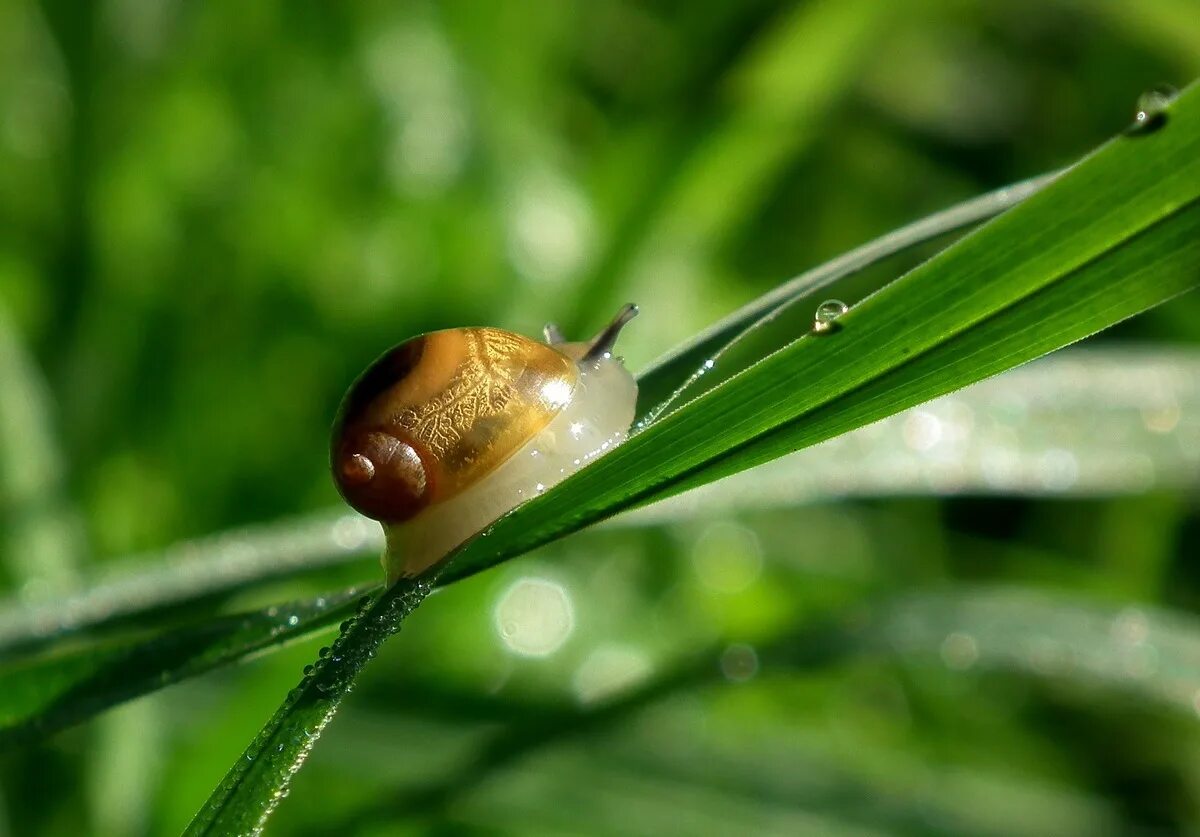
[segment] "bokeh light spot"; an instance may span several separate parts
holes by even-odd
[[[530,576],[520,579],[507,588],[500,596],[494,610],[494,621],[498,635],[506,647],[514,654],[529,657],[546,657],[559,650],[573,632],[575,625],[573,603],[564,585],[548,579]]]
[[[754,531],[744,526],[728,522],[720,522],[709,525],[702,533],[693,548],[692,557],[694,568],[702,583],[714,591],[729,594],[742,592],[752,585],[761,575],[763,562],[761,545]]]
[[[642,682],[653,672],[652,662],[644,652],[634,647],[621,645],[603,645],[592,651],[578,668],[572,682],[572,689],[579,703],[587,704],[605,700],[627,691]]]
[[[759,658],[754,648],[750,645],[738,643],[728,646],[721,655],[719,665],[723,675],[728,681],[740,683],[752,679],[759,671]]]

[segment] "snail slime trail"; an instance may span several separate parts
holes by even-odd
[[[339,409],[331,441],[331,471],[339,492],[354,509],[382,524],[388,541],[383,564],[389,584],[401,577],[418,575],[512,508],[546,490],[625,439],[633,422],[637,383],[611,351],[622,328],[637,314],[636,306],[627,304],[597,336],[587,342],[567,342],[555,325],[546,326],[544,343],[499,328],[460,328],[422,334],[391,349],[372,364],[349,389]]]

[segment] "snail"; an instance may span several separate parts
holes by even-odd
[[[338,409],[331,440],[331,470],[340,495],[357,511],[382,523],[388,544],[383,560],[388,582],[420,574],[506,512],[557,483],[588,462],[621,443],[633,421],[638,385],[611,351],[623,326],[637,314],[637,306],[627,304],[600,333],[588,342],[567,342],[555,325],[546,325],[544,343],[494,327],[469,327],[430,332],[401,343],[382,355],[353,383]]]

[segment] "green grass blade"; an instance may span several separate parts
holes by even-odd
[[[787,334],[786,343],[796,335],[794,320],[779,320],[779,315],[818,291],[896,255],[988,219],[1006,211],[1055,180],[1057,172],[1007,186],[956,205],[905,226],[846,253],[800,275],[738,309],[654,363],[639,376],[639,419],[658,415],[667,402],[682,394],[680,390],[702,383],[708,387],[732,375],[781,345],[779,333]],[[754,338],[741,357],[727,354],[751,334]],[[801,316],[806,323],[801,332],[811,325],[812,311],[806,309]],[[710,370],[704,366],[710,359],[717,365]]]
[[[927,405],[918,416],[903,414],[788,458],[615,518],[617,526],[656,525],[718,512],[725,514],[828,500],[836,497],[923,493],[998,493],[1010,495],[1119,494],[1164,486],[1193,484],[1200,476],[1200,357],[1195,352],[1144,347],[1141,351],[1092,349],[1062,353]],[[100,630],[159,607],[187,605],[199,598],[240,592],[254,586],[355,561],[382,547],[383,537],[371,521],[332,509],[326,512],[182,543],[160,554],[121,561],[136,568],[60,601],[34,605],[9,601],[0,607],[0,658],[86,628]],[[909,425],[915,420],[935,421],[945,440],[930,450],[913,450]],[[1043,477],[1047,457],[1073,457],[1078,474],[1067,484]]]
[[[0,603],[0,660],[84,630],[118,626],[142,615],[191,604],[212,597],[226,596],[266,582],[289,578],[324,567],[359,560],[382,549],[382,534],[374,523],[343,509],[263,525],[233,530],[175,545],[163,551],[120,561],[116,573],[61,597],[35,602],[12,600]]]
[[[1011,496],[1109,496],[1200,484],[1200,353],[1191,350],[1123,349],[1067,350],[902,413],[758,467],[616,517],[610,522],[622,526],[645,526],[779,508],[849,496],[996,494]]]
[[[96,644],[9,666],[0,667],[0,678],[6,686],[0,694],[0,746],[36,741],[116,705],[268,649],[274,649],[334,626],[351,615],[363,591],[353,589],[338,594],[217,619],[170,631],[149,639],[126,640]]]
[[[691,408],[672,415],[642,433],[659,444],[640,449],[650,467],[666,477],[649,484],[633,480],[633,463],[620,461],[624,447],[537,502],[553,525],[547,527],[545,540],[576,529],[606,515],[693,488],[861,426],[1057,348],[1200,284],[1194,268],[1200,253],[1200,215],[1194,207],[1111,258],[994,319],[981,324],[945,348],[881,374],[878,380],[823,403],[812,396],[812,408],[796,410],[776,427],[759,434],[757,421],[766,421],[774,407],[788,407],[787,396],[770,386],[771,376],[756,382],[749,411],[738,408],[747,389],[739,378],[695,403],[702,414],[713,398],[729,412],[693,416]],[[446,571],[446,578],[459,578],[545,542],[532,517],[532,502],[520,527],[502,519],[485,540],[472,542]],[[722,435],[727,440],[743,434],[748,442],[706,460],[696,455],[712,437]],[[800,376],[786,367],[790,352],[754,369],[783,380]],[[602,498],[589,489],[601,485],[610,486]],[[801,397],[791,403],[798,408],[807,400]]]
[[[1197,254],[1200,242],[1200,93],[1195,88],[1174,106],[1168,128],[1153,135],[1113,141],[1051,185],[860,304],[841,319],[839,332],[829,336],[804,336],[676,412],[649,426],[608,456],[496,523],[485,537],[468,544],[445,571],[447,579],[467,575],[620,511],[712,481],[954,390],[1068,344],[1199,285]]]
[[[288,791],[291,777],[300,769],[321,732],[353,685],[355,677],[385,639],[398,631],[403,620],[429,593],[432,581],[426,579],[414,581],[400,580],[366,608],[366,601],[332,645],[330,651],[315,662],[312,673],[306,675],[247,748],[187,828],[188,835],[258,834]]]
[[[894,367],[873,380],[807,412],[802,419],[785,424],[701,466],[665,490],[673,494],[746,469],[884,417],[956,389],[964,383],[1001,372],[1080,339],[1200,285],[1195,266],[1200,253],[1200,205],[1193,204],[1096,263],[975,325],[970,331],[955,336],[944,345]]]
[[[631,506],[743,468],[853,424],[865,424],[911,404],[963,386],[1071,342],[1200,284],[1200,92],[1194,89],[1174,103],[1161,131],[1111,142],[1013,211],[1006,213],[867,300],[843,318],[841,331],[824,338],[801,338],[635,436],[606,457],[506,517],[451,557],[449,577],[461,577]],[[314,673],[289,697],[227,775],[191,824],[189,834],[259,831],[362,666],[426,594],[437,573],[415,583],[402,582],[382,594],[340,637]],[[823,407],[825,425],[813,432],[805,425]]]
[[[1200,687],[1200,623],[1191,614],[1134,606],[1117,607],[1029,589],[982,588],[901,597],[879,609],[868,631],[871,645],[920,660],[935,660],[955,670],[1002,669],[1076,685],[1091,691],[1100,685],[1113,692],[1135,695],[1141,700],[1193,716]]]
[[[1097,702],[1128,695],[1191,716],[1195,695],[1200,686],[1200,623],[1180,612],[1111,604],[1021,588],[957,587],[933,593],[890,595],[870,603],[858,602],[846,610],[784,626],[774,636],[760,638],[755,650],[769,682],[806,677],[862,656],[892,656],[916,667],[934,666],[971,677],[978,672],[1004,670],[1073,687]],[[403,791],[385,794],[341,817],[314,825],[311,833],[354,833],[402,818],[424,821],[457,809],[481,787],[500,788],[540,757],[565,750],[564,742],[592,739],[618,744],[627,756],[640,749],[664,756],[664,766],[683,768],[695,761],[692,746],[678,747],[678,759],[671,757],[672,741],[689,741],[679,730],[660,731],[664,741],[647,740],[647,724],[634,725],[632,719],[673,696],[727,683],[718,661],[727,644],[723,639],[670,663],[652,679],[599,703],[546,708],[516,716],[476,748],[474,760]],[[745,765],[722,786],[765,782],[795,755],[794,747],[776,766],[763,746],[755,749],[755,769],[747,777]],[[428,705],[411,701],[397,712],[410,711],[432,723]],[[436,719],[450,729],[475,716],[456,717],[453,711]],[[341,747],[352,751],[368,742],[342,739]],[[960,817],[972,807],[959,799],[954,805]],[[603,749],[584,748],[590,759],[602,758]],[[705,762],[707,774],[719,753],[710,752]],[[895,825],[897,810],[880,819]],[[374,726],[366,735],[379,736]]]

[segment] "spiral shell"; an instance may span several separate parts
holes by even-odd
[[[452,498],[501,463],[550,422],[570,398],[579,376],[576,364],[554,348],[522,336],[495,328],[462,328],[426,334],[399,345],[380,358],[351,388],[335,427],[332,469],[343,497],[360,512],[381,521],[397,522],[409,519],[427,505]]]

